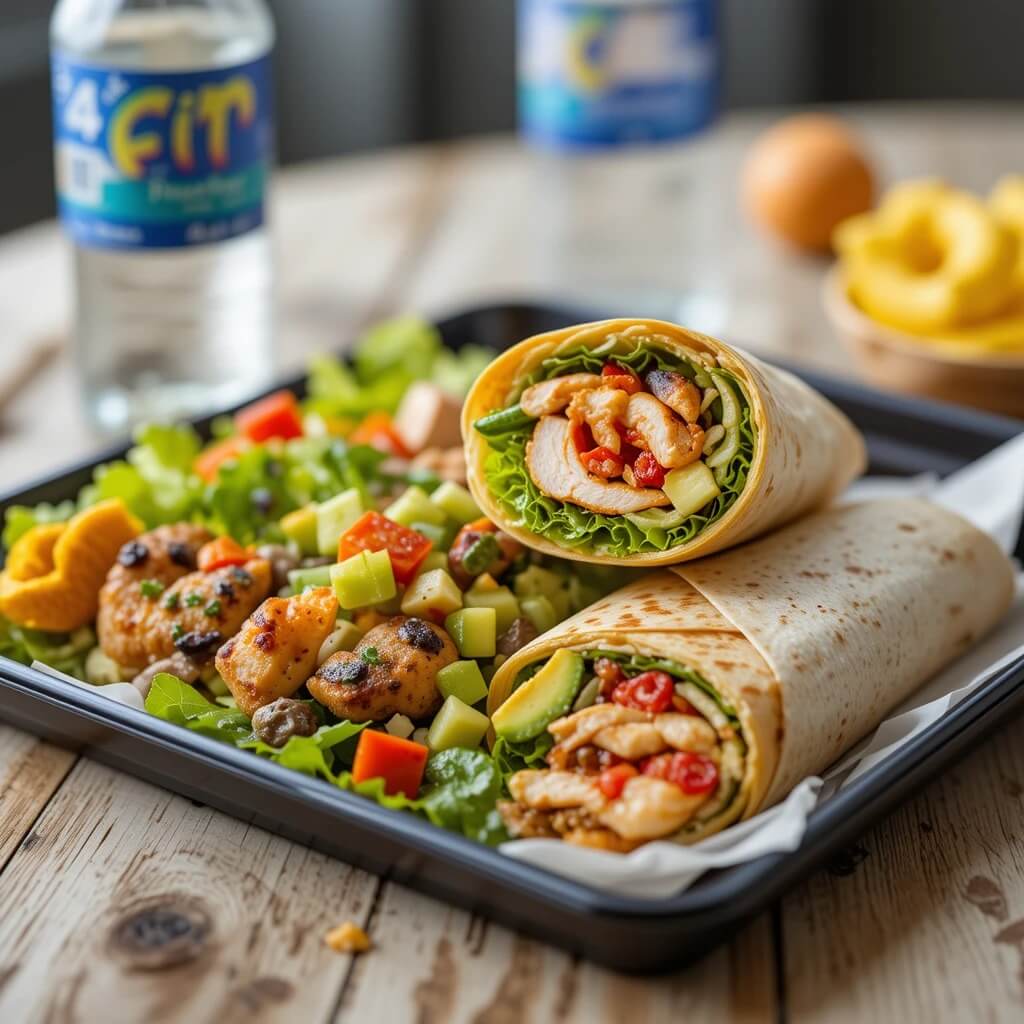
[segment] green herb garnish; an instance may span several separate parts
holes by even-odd
[[[143,596],[147,598],[154,599],[157,597],[166,589],[165,584],[155,579],[145,579],[140,582],[140,591]]]
[[[209,602],[203,609],[205,615],[212,617],[220,616],[222,608],[221,602],[215,598]]]
[[[203,603],[204,599],[202,595],[196,592],[192,592],[184,596],[184,604],[188,607],[195,607]]]
[[[369,647],[361,653],[361,657],[364,662],[369,665],[379,665],[381,661],[377,648],[373,647]]]
[[[176,592],[172,592],[167,595],[163,603],[164,608],[168,610],[177,610],[180,602],[180,595]]]

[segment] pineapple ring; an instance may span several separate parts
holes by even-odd
[[[1001,223],[980,200],[935,181],[909,182],[892,190],[876,211],[849,219],[836,230],[835,245],[842,259],[849,292],[856,302],[874,319],[912,332],[936,333],[991,317],[1007,307],[1013,296],[1019,244],[1013,232]]]
[[[98,611],[100,589],[122,545],[140,533],[143,525],[128,511],[121,499],[110,499],[80,512],[65,524],[48,524],[32,528],[12,546],[7,566],[0,576],[0,613],[22,626],[46,631],[67,632],[88,624],[94,620]]]

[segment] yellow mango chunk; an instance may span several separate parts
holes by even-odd
[[[63,522],[57,523],[41,524],[31,528],[16,541],[8,554],[5,569],[6,574],[13,580],[24,581],[45,575],[54,569],[54,548],[58,539],[66,529],[67,524]]]
[[[97,615],[100,590],[121,546],[141,532],[142,525],[118,498],[99,503],[77,514],[57,531],[39,526],[25,534],[11,549],[16,571],[23,575],[31,569],[43,570],[26,578],[20,578],[11,571],[10,563],[0,575],[0,613],[22,626],[46,631],[67,632],[92,622]],[[16,550],[27,537],[23,552]]]

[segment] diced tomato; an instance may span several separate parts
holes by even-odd
[[[674,683],[671,676],[664,672],[656,671],[647,671],[618,684],[612,694],[612,700],[620,705],[638,710],[656,713],[664,712],[672,706],[672,698],[674,694]]]
[[[426,746],[383,732],[368,729],[364,729],[360,736],[353,761],[352,776],[354,782],[358,783],[377,778],[383,778],[387,795],[402,793],[410,799],[415,799],[420,787],[429,751]]]
[[[587,452],[595,448],[596,444],[589,425],[584,422],[576,422],[572,424],[571,433],[573,443],[576,450],[579,453]]]
[[[361,516],[339,539],[338,560],[342,561],[362,551],[388,551],[395,579],[398,583],[408,583],[415,575],[418,568],[432,548],[432,542],[420,533],[390,520],[379,512],[371,511]]]
[[[606,479],[610,479],[621,476],[624,466],[624,462],[621,456],[605,446],[600,446],[591,450],[580,453],[580,461],[588,472]]]
[[[603,365],[601,377],[614,378],[608,383],[630,394],[634,394],[643,390],[643,385],[640,379],[630,370],[615,362],[610,362]]]
[[[244,565],[251,557],[250,553],[232,538],[228,536],[221,536],[205,544],[198,550],[197,561],[198,568],[204,572],[211,572],[217,569],[235,565]]]
[[[632,466],[640,454],[642,450],[632,444],[629,437],[635,433],[627,428],[623,424],[616,423],[615,428],[619,435],[621,440],[620,449],[620,454],[625,464]]]
[[[640,772],[644,775],[663,779],[677,785],[687,795],[707,794],[717,788],[719,775],[717,766],[711,758],[701,754],[689,752],[662,753],[640,761]]]
[[[257,401],[239,411],[235,416],[235,422],[239,433],[257,443],[274,438],[289,439],[303,436],[302,420],[296,397],[291,391],[282,390]]]
[[[673,709],[680,714],[689,715],[697,715],[698,713],[691,703],[681,696],[674,694],[672,700]]]
[[[248,439],[238,435],[227,438],[208,447],[197,456],[192,467],[196,474],[208,483],[212,483],[216,481],[221,466],[228,461],[236,460],[250,444]]]
[[[642,451],[637,457],[633,464],[633,472],[637,484],[643,487],[661,488],[664,484],[666,473],[665,468],[659,464],[653,454],[648,451]]]
[[[598,778],[598,785],[605,797],[613,801],[620,796],[627,781],[638,774],[637,768],[630,764],[624,762],[602,770]]]
[[[388,414],[383,412],[375,412],[367,415],[348,438],[352,444],[364,444],[383,452],[403,458],[410,458],[413,453],[409,450]]]

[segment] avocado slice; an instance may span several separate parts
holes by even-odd
[[[584,673],[584,660],[578,652],[561,649],[533,676],[522,684],[494,713],[491,720],[496,734],[510,742],[521,742],[535,737],[542,733],[548,724],[566,713],[570,708],[581,686]]]

